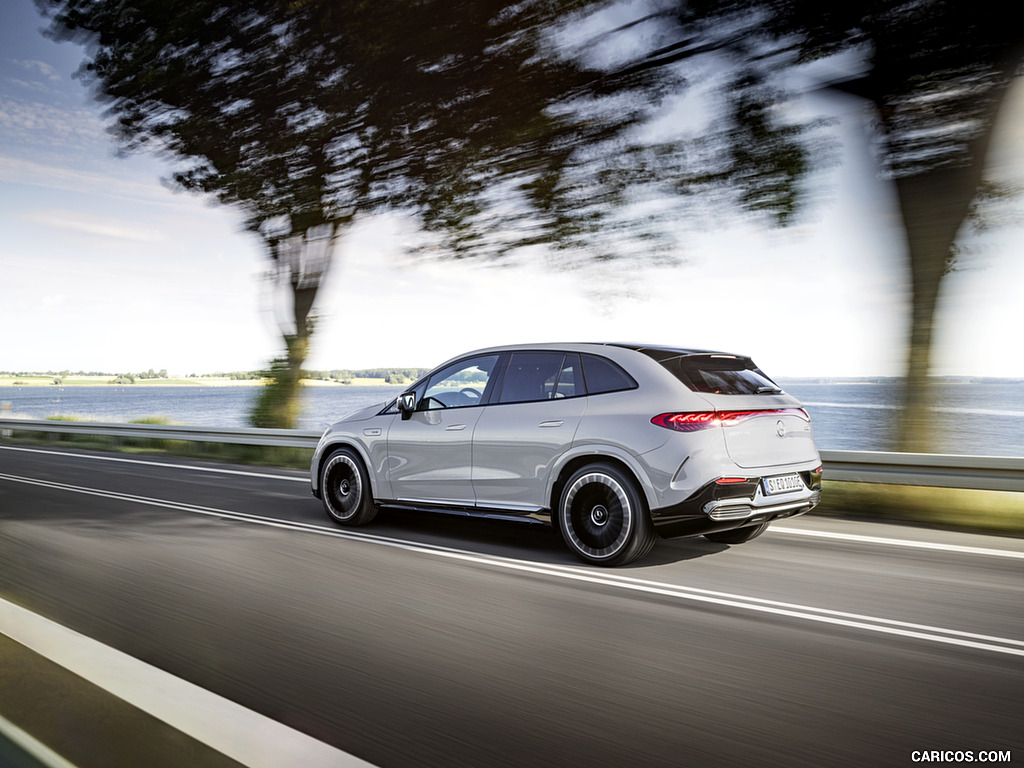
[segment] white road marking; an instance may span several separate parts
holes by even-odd
[[[833,532],[817,531],[809,529],[774,526],[769,529],[770,534],[788,534],[862,543],[898,546],[973,555],[1006,557],[1016,559],[1024,559],[1024,552],[1018,551],[976,547],[929,542]],[[280,474],[262,473],[230,469],[117,457],[8,446],[0,446],[0,450],[7,450],[46,454],[81,459],[127,463],[183,470],[297,482],[308,484],[309,478]]]
[[[417,543],[368,533],[343,530],[164,500],[100,490],[29,478],[0,474],[0,479],[222,518],[370,543],[511,570],[692,601],[708,603],[781,616],[1011,655],[1024,656],[1024,641],[784,602],[640,579],[584,568],[517,560],[435,545]]]
[[[314,768],[362,768],[371,764],[218,695],[0,598],[0,632],[76,674],[210,747],[251,768],[292,768],[299,766]]]
[[[5,738],[14,744],[37,761],[48,768],[77,768],[73,764],[3,717],[0,717],[0,738]]]
[[[266,473],[210,467],[110,456],[77,453],[9,446],[0,446],[0,450],[17,451],[28,453],[34,453],[90,460],[143,465],[155,467],[170,468],[191,471],[269,479],[273,479],[296,482],[309,483],[308,477]]]
[[[839,540],[854,542],[887,545],[977,555],[1005,557],[1020,559],[1024,559],[1024,552],[1018,551],[986,548],[928,542],[853,534],[819,531],[804,529],[775,526],[768,529],[771,534],[787,534]]]

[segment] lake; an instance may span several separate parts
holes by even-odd
[[[41,420],[54,415],[69,415],[96,421],[120,422],[161,415],[178,424],[217,427],[245,427],[258,387],[175,387],[110,385],[99,387],[0,387],[0,402],[10,403],[10,415]],[[983,455],[1024,456],[1024,381],[989,379],[969,382],[944,380],[938,384],[935,414],[941,452]],[[811,415],[819,448],[839,450],[886,450],[897,407],[895,381],[846,381],[834,383],[780,380],[781,385],[804,403]],[[300,429],[319,430],[349,411],[391,399],[404,389],[399,386],[337,386],[306,387]]]
[[[936,384],[934,416],[936,423],[937,451],[941,453],[1024,457],[1024,381],[987,379],[979,381],[942,380]],[[820,448],[839,450],[885,450],[889,445],[897,410],[897,385],[895,381],[822,384],[782,380],[781,385],[804,403],[812,418],[817,442]]]

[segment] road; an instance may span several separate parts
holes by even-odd
[[[634,568],[584,568],[548,529],[488,521],[384,511],[370,527],[350,533],[329,523],[300,472],[60,450],[0,448],[0,598],[302,734],[376,766],[599,766],[908,765],[930,756],[1024,762],[1024,541],[814,517],[779,524],[754,542],[729,548],[699,539],[663,541]],[[34,656],[0,682],[0,716],[37,728],[57,753],[78,749],[77,768],[91,764],[70,703],[63,706],[58,728],[46,704],[37,704],[35,720],[18,707],[51,679]],[[144,715],[155,740],[170,739],[193,766],[239,764]],[[0,659],[23,652],[0,634]],[[118,758],[108,755],[94,764],[116,767]]]

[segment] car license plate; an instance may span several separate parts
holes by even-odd
[[[763,482],[765,495],[770,495],[790,492],[804,489],[804,484],[798,473],[764,478]]]

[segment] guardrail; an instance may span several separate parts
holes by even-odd
[[[933,454],[891,453],[855,451],[838,451],[822,450],[824,479],[842,481],[1022,492],[1024,488],[1024,458]]]
[[[0,418],[0,428],[4,431],[25,431],[58,434],[105,436],[119,438],[160,439],[283,447],[314,448],[323,431],[252,428],[217,428],[171,425],[130,424],[93,422],[70,422]]]
[[[1024,458],[822,450],[821,454],[825,480],[1024,492]],[[69,422],[0,418],[0,428],[5,436],[11,431],[27,431],[60,434],[97,435],[119,438],[164,439],[197,442],[225,443],[314,449],[320,437],[321,431],[244,428],[218,428],[166,425],[124,424],[89,422]]]

